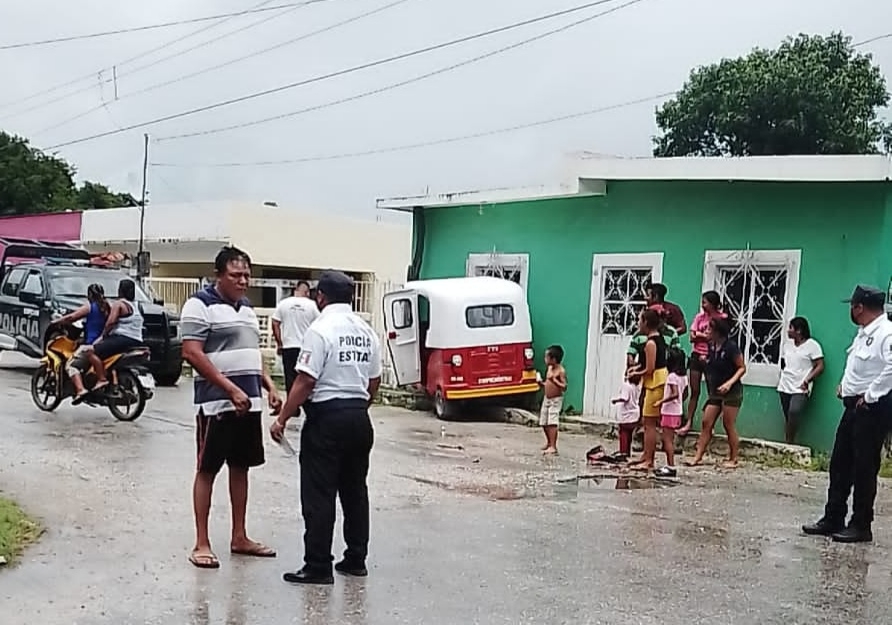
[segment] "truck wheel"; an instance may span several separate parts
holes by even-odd
[[[178,371],[177,372],[160,374],[155,375],[155,379],[158,386],[170,387],[171,386],[176,386],[182,374]]]
[[[531,412],[538,412],[541,403],[539,391],[524,394],[521,399],[521,408]]]
[[[433,407],[436,418],[442,420],[448,420],[452,415],[454,402],[450,401],[446,399],[442,389],[437,388],[433,400]]]

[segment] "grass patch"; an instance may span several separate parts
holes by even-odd
[[[754,459],[755,463],[765,468],[791,469],[818,472],[827,472],[829,469],[829,456],[824,453],[813,454],[809,465],[803,465],[796,462],[790,457],[771,454],[766,454]]]
[[[9,564],[13,563],[27,545],[36,541],[42,532],[41,526],[30,518],[11,500],[0,497],[0,556],[4,557]]]
[[[804,466],[797,464],[790,458],[772,455],[767,455],[755,460],[756,463],[766,468],[797,469],[816,472],[827,472],[829,469],[830,458],[828,454],[824,453],[817,453],[812,456],[810,465]],[[882,461],[879,476],[883,478],[892,478],[892,457],[884,457]]]

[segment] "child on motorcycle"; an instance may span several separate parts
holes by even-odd
[[[101,336],[110,312],[110,303],[105,299],[103,285],[93,283],[89,285],[87,291],[87,303],[76,310],[58,319],[51,325],[56,326],[70,325],[81,319],[85,319],[82,343],[74,353],[67,364],[67,372],[75,390],[74,403],[86,397],[87,391],[84,386],[82,376],[89,363],[89,353],[93,350],[93,345]]]
[[[118,301],[113,303],[100,337],[97,341],[93,350],[88,353],[88,357],[98,378],[93,390],[99,390],[108,385],[103,360],[143,345],[143,318],[136,300],[136,286],[134,281],[126,278],[119,281],[118,292]]]

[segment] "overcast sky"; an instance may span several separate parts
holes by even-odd
[[[340,99],[452,65],[604,10],[608,5],[386,65],[195,115],[58,149],[86,177],[138,195],[141,177],[143,131],[152,135],[151,162],[184,165],[295,159],[379,149],[490,131],[642,98],[679,88],[693,66],[748,52],[754,46],[776,46],[785,35],[843,30],[859,41],[892,31],[892,3],[875,0],[646,0],[570,30],[438,76],[380,94],[277,121],[217,134],[163,141],[164,137],[251,121]],[[61,44],[0,51],[0,129],[28,137],[36,147],[44,147],[290,83],[584,3],[580,0],[411,0],[352,23],[208,73],[140,94],[135,92],[286,41],[394,2],[390,0],[328,0],[306,7],[234,18],[212,28],[204,23]],[[152,167],[148,176],[152,202],[234,199],[271,200],[312,210],[373,217],[375,197],[555,182],[563,153],[580,150],[622,155],[649,155],[656,101],[571,120],[465,141],[365,157],[260,167]],[[6,4],[0,24],[0,45],[223,13],[257,6],[261,0],[156,0],[150,2],[36,0]],[[892,37],[864,47],[889,75],[892,64]],[[242,31],[142,70],[146,64],[238,29]],[[90,74],[94,77],[23,103],[22,98]],[[116,63],[118,100],[109,81]],[[129,59],[163,45],[163,50],[126,63]],[[65,125],[59,122],[98,109]],[[82,92],[50,104],[71,91]]]

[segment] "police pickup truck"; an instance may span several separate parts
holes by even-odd
[[[0,237],[0,329],[0,350],[18,351],[34,358],[42,357],[48,327],[52,320],[76,309],[86,303],[87,286],[93,283],[101,284],[108,299],[115,299],[119,281],[130,276],[121,270],[91,266],[89,252],[72,245],[6,237]],[[137,285],[136,299],[144,318],[144,341],[151,351],[150,370],[159,385],[174,385],[180,377],[182,366],[182,342],[179,330],[179,317],[165,310],[161,301],[152,299]]]

